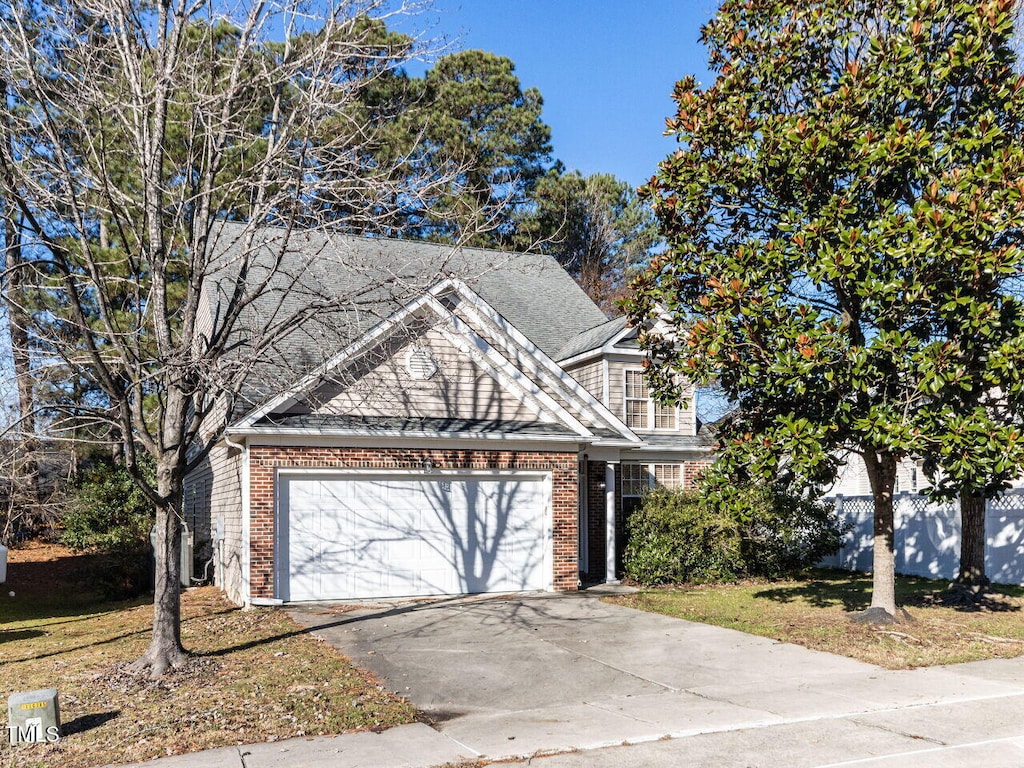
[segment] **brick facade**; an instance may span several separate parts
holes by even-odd
[[[588,461],[587,468],[588,491],[587,495],[588,505],[587,525],[588,547],[588,569],[584,577],[587,582],[603,582],[605,577],[606,529],[606,520],[605,477],[606,461]]]
[[[275,470],[282,468],[364,469],[377,470],[402,469],[420,469],[428,462],[435,469],[502,470],[526,470],[550,472],[552,477],[553,535],[552,553],[554,590],[571,592],[577,588],[578,572],[578,455],[574,452],[406,449],[253,446],[250,450],[250,586],[252,598],[274,598]]]
[[[698,477],[705,469],[713,464],[713,460],[701,460],[699,461],[689,461],[684,463],[683,470],[683,487],[687,489],[693,488]]]

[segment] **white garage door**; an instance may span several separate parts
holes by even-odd
[[[335,476],[283,475],[279,485],[281,503],[278,596],[290,601],[471,593],[544,589],[549,585],[547,482],[541,477],[461,476]]]

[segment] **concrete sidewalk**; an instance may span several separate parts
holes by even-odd
[[[837,718],[818,718],[701,732],[675,738],[541,756],[501,764],[536,766],[540,768],[621,768],[641,765],[647,768],[713,768],[838,768],[845,765],[866,768],[901,768],[912,765],[934,768],[1021,768],[1024,764],[1024,695],[946,704],[932,704]],[[430,768],[464,762],[466,749],[424,724],[397,727],[378,735],[369,733],[292,740],[275,744],[260,744],[160,759],[146,764],[155,768]],[[693,727],[697,732],[702,725],[694,721]]]
[[[376,610],[330,614],[314,606],[291,613],[302,623],[379,676],[420,708],[428,722],[370,734],[292,740],[162,759],[151,764],[160,768],[356,767],[434,766],[477,758],[506,760],[558,753],[538,763],[545,766],[687,765],[800,767],[858,764],[880,768],[917,762],[923,765],[1024,766],[1024,659],[1001,660],[939,668],[892,672],[843,658],[736,632],[608,605],[588,596],[532,596],[509,598],[474,598],[386,606]]]

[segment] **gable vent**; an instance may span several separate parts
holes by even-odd
[[[434,376],[438,369],[437,363],[428,350],[418,345],[414,345],[409,348],[406,358],[406,367],[410,377],[416,380],[426,380]]]

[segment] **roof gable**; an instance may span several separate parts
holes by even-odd
[[[311,303],[324,304],[333,299],[342,310],[335,324],[348,328],[348,342],[367,330],[373,318],[381,319],[446,277],[460,280],[489,303],[549,355],[555,355],[566,339],[606,321],[603,313],[552,256],[472,248],[415,241],[351,236],[323,231],[288,231],[270,226],[259,232],[260,238],[252,253],[245,254],[242,236],[246,229],[233,222],[221,222],[215,235],[215,246],[222,269],[210,279],[215,284],[207,294],[215,316],[219,291],[225,295],[234,288],[235,269],[246,257],[252,262],[246,280],[257,281],[273,273],[264,295],[251,310],[257,315],[277,314]]]
[[[240,432],[301,420],[309,428],[311,417],[319,416],[325,425],[327,416],[351,418],[410,419],[422,424],[431,419],[469,420],[528,424],[532,421],[558,426],[583,440],[616,439],[636,443],[639,439],[536,346],[480,297],[459,281],[447,280],[393,314],[284,392],[236,423],[229,431]],[[401,385],[364,409],[359,408],[358,382],[370,376],[364,383],[371,388],[400,370],[402,355],[406,355],[414,339],[427,340],[437,352],[458,363],[455,378],[433,388],[418,388],[419,395],[428,394],[424,401],[413,402],[407,398],[418,390]],[[471,322],[474,311],[479,324],[489,318],[493,335],[501,338],[497,345],[476,331]],[[483,390],[486,401],[468,410],[459,393],[478,398]],[[486,387],[459,381],[466,375],[487,374]],[[467,306],[453,310],[451,297],[458,296]],[[406,336],[394,335],[404,327]],[[595,431],[583,422],[599,426]],[[409,334],[418,323],[420,331]],[[372,365],[365,362],[374,354]],[[396,337],[405,344],[394,344]],[[473,307],[467,319],[467,307]]]
[[[306,415],[310,424],[319,416],[326,422],[342,423],[336,417],[416,422],[432,419],[445,419],[464,422],[556,422],[556,418],[532,399],[520,397],[502,384],[495,366],[485,366],[461,348],[448,329],[442,327],[443,319],[432,312],[413,321],[395,325],[388,336],[361,356],[327,374],[321,383],[284,411],[285,415]]]

